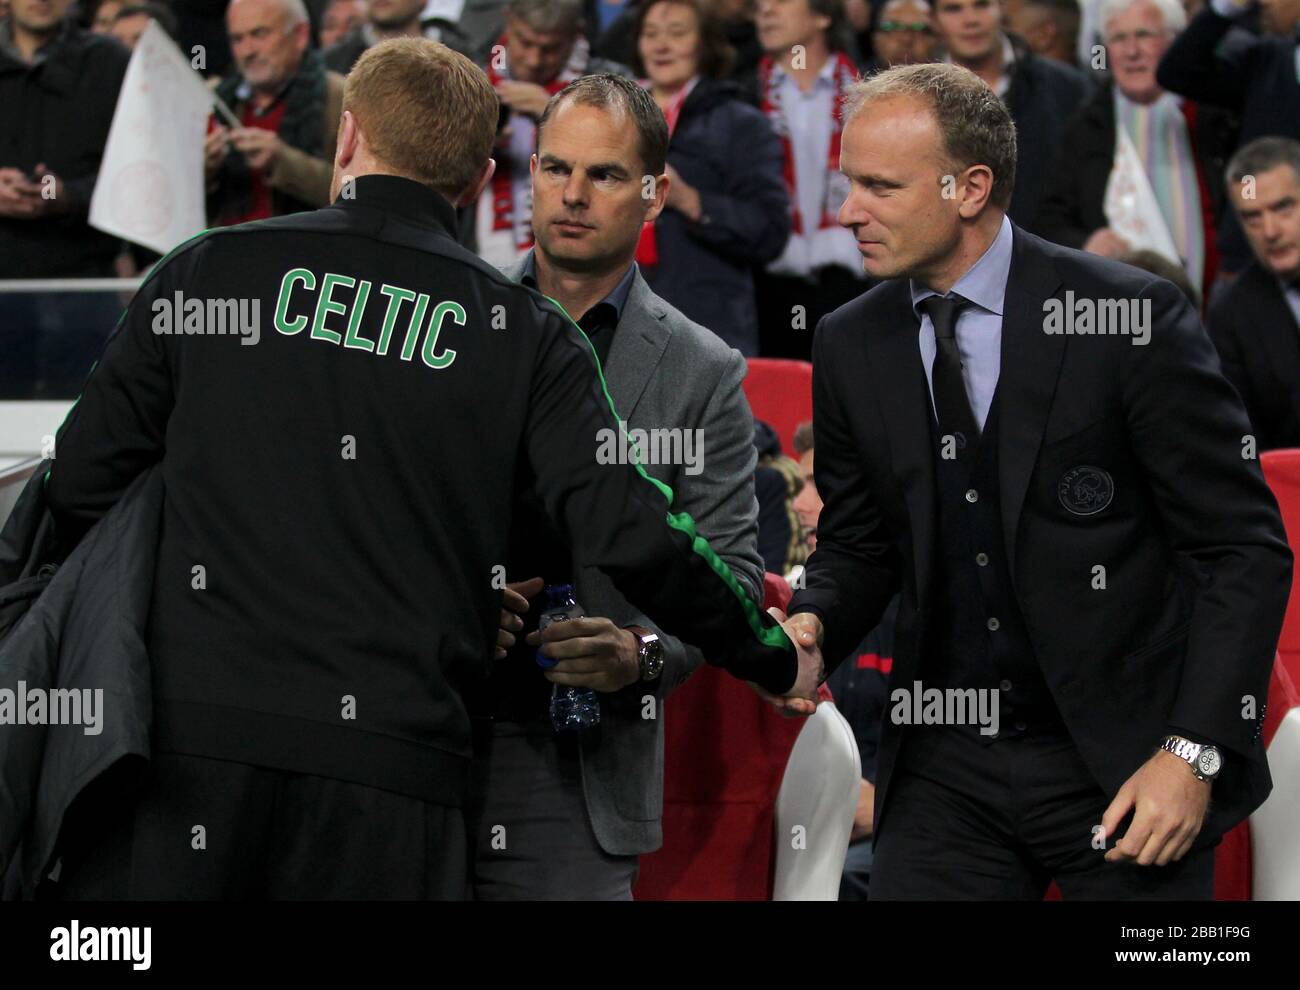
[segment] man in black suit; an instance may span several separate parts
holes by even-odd
[[[790,609],[797,640],[834,664],[877,622],[891,596],[901,591],[888,710],[879,757],[872,898],[1040,898],[1053,878],[1067,898],[1210,898],[1214,843],[1264,799],[1272,786],[1259,733],[1273,655],[1287,599],[1291,562],[1279,513],[1256,462],[1242,455],[1248,420],[1192,307],[1172,284],[1144,272],[1042,241],[1005,220],[1015,175],[1015,130],[994,91],[957,65],[898,66],[857,85],[844,131],[841,165],[852,185],[838,222],[853,229],[869,276],[889,280],[820,321],[813,348],[817,488],[825,500],[815,551]]]
[[[1067,119],[1091,91],[1091,83],[1083,73],[1060,62],[1034,54],[1024,40],[1002,29],[1002,0],[935,0],[932,16],[933,29],[946,53],[943,60],[968,68],[991,86],[1006,103],[1018,132],[1026,138],[1017,147],[1016,169],[1019,178],[1007,211],[1017,222],[1028,227],[1034,224],[1046,189],[1055,150],[1060,146]]]
[[[1270,136],[1253,141],[1236,152],[1226,171],[1227,191],[1248,238],[1255,259],[1212,305],[1207,326],[1220,355],[1225,374],[1242,395],[1260,450],[1300,446],[1300,141]]]

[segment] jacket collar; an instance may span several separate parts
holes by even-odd
[[[638,266],[634,265],[631,281],[607,358],[603,373],[612,395],[616,397],[617,412],[625,421],[630,419],[672,337],[672,329],[666,321],[667,306],[649,287]],[[512,281],[520,282],[526,270],[526,257],[501,269]]]
[[[456,213],[450,202],[440,193],[416,181],[400,176],[384,174],[367,174],[353,179],[353,195],[341,194],[333,205],[348,208],[364,207],[379,210],[419,224],[437,226],[454,238],[457,230]]]

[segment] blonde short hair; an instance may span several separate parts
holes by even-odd
[[[420,38],[399,38],[378,43],[363,54],[346,78],[343,108],[353,114],[372,154],[394,171],[430,187],[453,200],[477,179],[493,148],[500,102],[484,71],[463,56],[438,43]]]
[[[947,62],[895,66],[860,80],[850,87],[846,98],[844,120],[848,122],[869,104],[897,97],[912,97],[927,105],[936,121],[941,135],[944,154],[959,170],[979,163],[988,166],[993,174],[990,202],[1005,210],[1010,202],[1014,186],[1017,151],[1016,129],[1009,111],[992,89],[970,70]]]

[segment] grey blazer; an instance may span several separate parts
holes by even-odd
[[[688,475],[685,464],[645,464],[646,472],[670,486],[675,493],[673,509],[690,513],[701,536],[707,539],[757,603],[762,601],[762,563],[757,546],[757,507],[753,479],[756,462],[751,411],[741,386],[748,367],[743,357],[710,331],[691,321],[651,291],[638,270],[611,344],[604,373],[609,394],[628,429],[702,430],[702,471]],[[610,855],[638,855],[656,850],[662,843],[663,767],[663,700],[704,661],[698,650],[665,634],[627,602],[599,569],[582,568],[576,578],[577,597],[588,615],[608,617],[618,626],[641,625],[661,635],[666,667],[653,688],[639,683],[602,696],[602,730],[596,744],[584,746],[580,757],[587,805],[598,843]],[[503,270],[516,282],[523,276],[522,260]]]

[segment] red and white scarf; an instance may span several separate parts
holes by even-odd
[[[837,227],[836,216],[843,202],[843,184],[840,180],[839,163],[843,122],[843,105],[850,85],[856,80],[858,73],[852,61],[842,52],[832,53],[835,94],[833,102],[833,129],[828,147],[826,184],[821,217],[817,226],[821,229]],[[781,104],[780,87],[774,83],[775,61],[765,54],[759,64],[761,95],[761,108],[771,123],[782,144],[783,154],[783,176],[790,200],[792,215],[792,234],[798,236],[807,232],[798,202],[794,156],[789,127]]]
[[[479,199],[476,216],[478,254],[493,265],[504,266],[516,260],[532,246],[531,201],[527,158],[520,162],[512,161],[511,146],[519,147],[523,142],[517,139],[526,136],[529,147],[534,146],[535,122],[524,114],[511,113],[508,126],[514,136],[500,138],[495,151],[497,167],[488,190]],[[586,73],[589,61],[589,42],[579,33],[566,64],[557,76],[543,87],[552,96]],[[510,79],[506,57],[488,59],[487,73],[492,86]],[[503,33],[497,41],[494,51],[507,52],[507,36]]]

